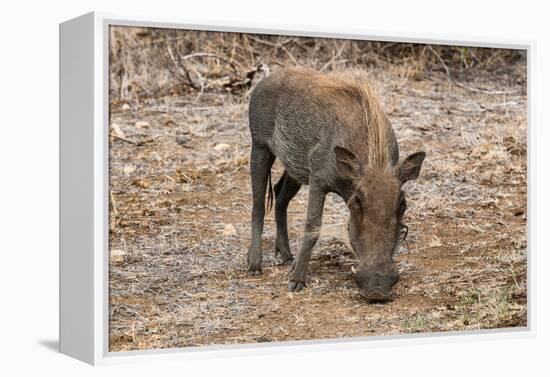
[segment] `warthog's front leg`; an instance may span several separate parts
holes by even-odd
[[[312,250],[314,246],[319,238],[322,222],[322,218],[324,203],[327,192],[319,185],[310,181],[307,216],[304,235],[302,245],[293,268],[292,276],[288,285],[289,291],[300,291],[305,285],[307,270]]]

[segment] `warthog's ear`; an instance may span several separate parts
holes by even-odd
[[[407,157],[403,162],[400,167],[398,175],[398,179],[403,183],[407,182],[407,181],[416,179],[420,172],[422,164],[425,158],[426,154],[425,152],[417,152]]]
[[[338,171],[344,176],[350,177],[354,177],[358,175],[360,170],[360,163],[354,153],[347,149],[339,146],[335,146],[334,150],[336,157],[336,162]]]

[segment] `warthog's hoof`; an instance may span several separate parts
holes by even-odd
[[[283,249],[275,245],[274,251],[276,257],[279,257],[280,263],[280,265],[290,265],[293,261],[294,259],[292,255],[288,249]],[[281,251],[284,250],[286,251]]]
[[[258,265],[256,264],[249,263],[248,266],[247,271],[249,275],[254,276],[260,276],[262,273],[261,264]]]
[[[290,256],[286,258],[281,258],[280,261],[280,265],[284,266],[287,265],[291,265],[293,263],[294,259],[292,256]]]
[[[262,275],[262,274],[261,270],[256,270],[250,271],[249,269],[248,274],[248,275],[253,276],[258,276]]]
[[[288,284],[288,290],[291,292],[296,292],[300,291],[305,287],[305,283],[303,282],[298,281],[290,280]]]

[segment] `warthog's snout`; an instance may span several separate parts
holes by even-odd
[[[359,287],[361,296],[370,301],[384,301],[390,299],[392,287],[399,281],[399,275],[396,269],[393,267],[386,269],[379,269],[365,268],[358,270],[355,274],[355,280]]]

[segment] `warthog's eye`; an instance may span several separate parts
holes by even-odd
[[[364,206],[363,208],[362,202],[359,196],[359,195],[355,194],[351,199],[349,203],[350,208],[352,208],[363,213],[363,212]]]
[[[407,208],[407,206],[405,198],[403,195],[401,195],[399,209],[399,215],[402,216],[405,212]]]

